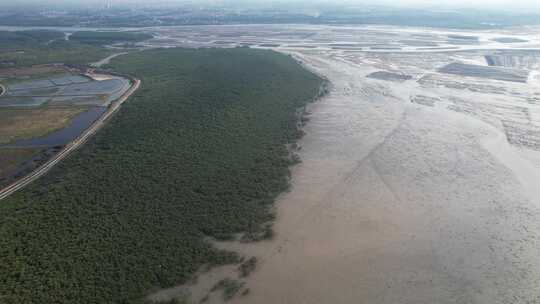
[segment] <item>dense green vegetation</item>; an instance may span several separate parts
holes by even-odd
[[[31,45],[47,43],[64,37],[64,33],[59,31],[45,30],[27,30],[23,31],[0,31],[0,49],[12,48],[17,47],[22,47]]]
[[[49,46],[58,48],[61,47],[72,46],[70,47],[85,45],[93,45],[98,46],[120,42],[136,42],[151,39],[153,35],[137,32],[121,32],[117,31],[113,32],[97,31],[78,31],[69,36],[69,40],[65,40],[65,33],[61,31],[49,30],[25,30],[21,31],[0,31],[0,51],[11,50]]]
[[[166,287],[185,282],[201,265],[237,262],[236,255],[215,249],[205,238],[228,239],[240,232],[256,236],[268,234],[267,224],[273,220],[272,204],[277,195],[287,188],[291,158],[285,144],[294,142],[299,135],[297,111],[319,93],[322,80],[303,69],[290,57],[272,52],[246,49],[168,49],[133,53],[114,60],[112,68],[142,79],[142,86],[105,128],[80,150],[41,179],[0,204],[0,303],[138,303],[153,288]]]
[[[102,47],[61,40],[50,40],[46,42],[30,42],[22,44],[17,42],[5,43],[0,43],[0,68],[7,67],[18,67],[39,64],[55,63],[78,64],[84,64],[97,61],[111,54],[113,52]]]
[[[79,31],[70,36],[70,40],[76,41],[82,43],[96,45],[102,45],[111,44],[119,42],[135,42],[147,40],[152,38],[152,35],[143,33],[131,32],[112,32],[90,31]]]
[[[27,66],[37,64],[57,63],[76,64],[84,64],[96,61],[105,57],[113,52],[102,47],[100,45],[121,41],[137,41],[152,38],[149,35],[137,33],[114,33],[102,32],[95,34],[91,32],[79,32],[72,35],[77,39],[65,40],[65,35],[62,31],[46,30],[27,30],[23,31],[0,31],[0,68],[5,67],[14,67]]]

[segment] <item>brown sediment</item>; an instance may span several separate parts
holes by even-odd
[[[330,95],[306,108],[310,115],[298,153],[302,162],[292,169],[292,188],[278,199],[274,240],[255,243],[218,243],[220,247],[258,258],[257,268],[244,282],[248,295],[238,295],[229,302],[266,304],[283,303],[441,303],[536,303],[540,294],[540,246],[540,194],[536,184],[540,177],[540,153],[530,148],[537,138],[529,131],[540,122],[540,118],[527,100],[539,95],[538,88],[530,84],[459,75],[438,73],[438,68],[456,60],[465,63],[481,59],[484,53],[387,53],[348,53],[336,50],[330,51],[299,50],[290,52],[308,68],[328,78],[332,84]],[[239,279],[236,266],[200,274],[197,284],[187,287],[194,303],[206,297],[211,286],[223,278]],[[424,81],[387,82],[365,77],[382,69],[402,72]],[[221,297],[211,293],[206,303],[222,303]],[[504,132],[511,123],[513,140],[509,141]]]
[[[535,257],[540,252],[533,242],[540,234],[537,203],[540,194],[526,193],[520,180],[512,177],[523,173],[506,158],[507,163],[501,163],[478,141],[487,135],[494,136],[499,131],[486,124],[451,112],[405,106],[386,92],[354,75],[362,72],[330,60],[304,58],[328,73],[336,87],[328,98],[310,108],[311,116],[300,153],[303,162],[294,170],[292,192],[284,194],[278,205],[275,241],[249,245],[228,244],[223,247],[259,257],[260,267],[246,283],[251,291],[247,297],[235,297],[234,303],[378,303],[504,303],[504,299],[530,300],[540,295],[540,264]],[[539,172],[530,168],[529,179]],[[513,262],[509,267],[504,260]]]

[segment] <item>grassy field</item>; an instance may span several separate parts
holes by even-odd
[[[6,144],[17,140],[33,138],[42,136],[54,131],[64,128],[75,116],[88,109],[85,107],[40,107],[27,109],[15,108],[0,108],[0,144]]]
[[[270,237],[270,226],[274,217],[272,207],[275,198],[288,187],[289,167],[294,161],[285,145],[296,141],[300,136],[297,111],[319,94],[322,80],[305,70],[290,57],[269,51],[242,49],[163,49],[135,53],[118,58],[111,66],[117,71],[134,75],[142,80],[142,86],[105,128],[79,151],[38,181],[0,204],[0,298],[6,303],[141,303],[145,294],[153,290],[186,282],[200,266],[236,262],[236,254],[217,250],[205,238],[230,239],[240,233],[246,241]]]

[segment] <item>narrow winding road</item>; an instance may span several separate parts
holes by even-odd
[[[115,58],[129,53],[127,52],[119,52],[121,53],[116,53],[109,56],[103,59],[98,61],[91,64],[90,64],[92,67],[99,68],[110,63],[111,60]]]
[[[52,158],[31,173],[13,183],[0,191],[0,200],[4,199],[37,179],[45,174],[74,151],[81,146],[102,127],[104,126],[106,122],[121,106],[139,87],[141,82],[139,79],[132,78],[133,84],[130,89],[123,94],[119,99],[111,104],[108,110],[85,131],[77,138],[72,142],[65,146],[63,150],[62,150]]]

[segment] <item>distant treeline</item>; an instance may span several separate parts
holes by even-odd
[[[0,51],[12,48],[33,46],[50,42],[64,37],[64,33],[59,31],[47,30],[27,30],[23,31],[0,31]]]
[[[144,33],[130,32],[113,32],[91,31],[79,31],[71,35],[69,39],[75,41],[82,43],[96,45],[103,45],[116,43],[121,42],[137,42],[147,40],[152,38],[153,36],[149,34]]]
[[[65,14],[50,16],[34,9],[22,9],[21,4],[15,9],[4,8],[0,25],[21,26],[68,26],[107,28],[195,25],[258,24],[294,24],[363,25],[372,24],[469,29],[489,29],[530,25],[540,24],[540,14],[535,10],[514,10],[510,7],[496,8],[488,4],[482,9],[469,8],[448,10],[440,9],[424,9],[404,6],[400,7],[362,4],[356,5],[352,3],[345,5],[329,1],[324,5],[308,2],[303,6],[294,2],[281,1],[279,7],[266,7],[244,1],[240,7],[219,5],[215,6],[194,1],[192,5],[135,8],[131,6],[109,10],[104,14],[101,7],[80,9],[65,8]],[[305,13],[316,10],[317,14]]]
[[[27,30],[23,31],[0,31],[0,68],[7,67],[14,67],[27,66],[37,64],[57,63],[78,64],[84,64],[97,61],[109,55],[112,51],[98,45],[88,44],[66,40],[64,32],[51,30]]]
[[[164,49],[139,52],[115,59],[112,66],[114,70],[136,76],[142,80],[142,86],[105,128],[75,154],[32,185],[0,203],[0,303],[140,303],[149,291],[186,282],[200,266],[234,262],[238,259],[234,253],[217,250],[205,238],[230,239],[239,233],[247,241],[271,236],[272,207],[277,195],[288,188],[289,167],[294,161],[285,145],[294,142],[303,134],[298,130],[299,110],[319,94],[323,80],[305,70],[290,57],[273,52],[243,49]]]
[[[104,48],[103,46],[116,43],[132,43],[146,40],[152,38],[152,35],[143,33],[133,32],[104,32],[84,31],[76,32],[70,36],[68,41],[64,32],[52,30],[27,30],[23,31],[0,31],[0,68],[5,67],[16,67],[37,64],[56,63],[83,64],[97,61],[105,57],[114,51]]]
[[[0,50],[27,47],[35,47],[41,45],[47,45],[57,41],[55,40],[65,40],[65,33],[61,31],[49,30],[25,30],[23,31],[0,31]],[[153,36],[149,34],[137,32],[126,32],[112,31],[108,32],[100,31],[78,31],[69,36],[69,40],[72,41],[84,44],[99,45],[99,46],[121,42],[137,42],[151,39]]]

